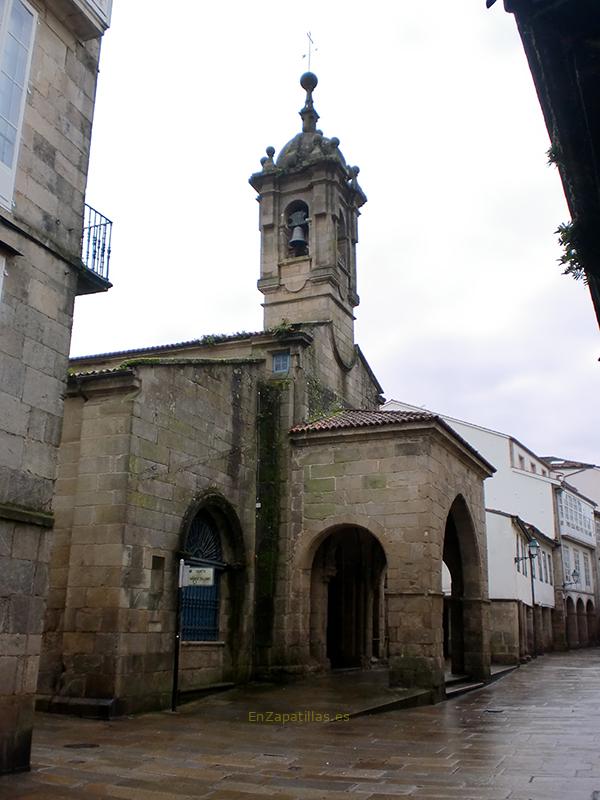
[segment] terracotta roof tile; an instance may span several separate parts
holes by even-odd
[[[388,411],[377,411],[354,409],[350,409],[337,412],[312,422],[298,425],[291,429],[291,433],[299,433],[317,431],[327,431],[348,428],[359,428],[371,426],[397,425],[413,422],[430,421],[439,421],[438,417],[428,412]]]
[[[347,409],[329,415],[309,423],[305,423],[294,426],[290,431],[291,434],[370,427],[380,427],[388,425],[398,425],[423,422],[428,423],[435,423],[445,430],[467,450],[486,466],[491,474],[497,471],[495,467],[438,415],[425,411],[399,411]]]

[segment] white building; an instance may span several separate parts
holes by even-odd
[[[586,613],[590,608],[590,602],[594,603],[596,609],[600,609],[600,582],[598,578],[600,571],[598,555],[600,551],[600,467],[594,464],[559,458],[555,456],[548,456],[543,458],[552,468],[557,477],[563,479],[565,494],[560,500],[558,508],[561,521],[561,535],[566,537],[563,549],[566,565],[566,571],[570,573],[567,600],[570,621],[567,632],[573,645],[587,637],[592,643],[598,639],[598,620],[587,617],[587,631],[583,624],[582,605],[586,606]],[[588,557],[591,562],[590,567],[592,585],[596,588],[594,597],[588,582]],[[572,569],[577,569],[579,573],[577,582],[572,580]],[[572,497],[569,487],[575,488],[578,496]],[[595,554],[591,544],[595,542]]]
[[[568,626],[570,646],[589,644],[597,637],[595,589],[598,585],[593,535],[593,504],[556,474],[549,463],[509,435],[440,414],[449,425],[496,467],[496,474],[485,482],[486,518],[488,545],[489,591],[492,603],[491,636],[492,658],[498,662],[514,662],[536,651],[565,647]],[[415,411],[415,406],[391,400],[383,408]],[[540,545],[538,555],[529,559],[528,546],[533,538]],[[572,583],[576,559],[580,568],[577,573],[578,583]],[[561,548],[561,534],[566,538]],[[563,552],[567,563],[563,569]]]

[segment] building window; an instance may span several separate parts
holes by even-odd
[[[273,373],[288,373],[290,366],[290,355],[289,351],[283,351],[273,354],[272,369]]]
[[[591,579],[590,562],[588,554],[584,554],[583,557],[584,571],[585,583],[586,587],[591,587]]]
[[[561,491],[558,495],[559,520],[561,527],[584,535],[593,539],[593,511],[592,507],[584,503],[578,498],[569,492]]]
[[[567,545],[563,545],[563,561],[565,581],[569,581],[571,578],[571,571],[570,549]]]
[[[521,573],[521,560],[520,539],[517,535],[516,542],[516,563],[517,571]]]
[[[7,208],[11,208],[28,79],[31,61],[34,25],[37,16],[33,9],[22,0],[0,0],[0,203]]]
[[[580,576],[581,576],[581,570],[580,555],[579,551],[575,550],[574,551],[574,571],[575,569]]]
[[[534,462],[530,462],[530,466],[532,474],[533,473],[537,473],[537,468],[535,463]]]
[[[547,562],[548,564],[549,581],[550,585],[554,585],[553,570],[553,565],[551,556],[549,554]]]
[[[525,460],[523,456],[519,454],[518,458],[519,468],[523,470],[525,470]]]
[[[542,568],[540,571],[542,574],[542,580],[548,584],[548,565],[547,567],[548,562],[546,553],[542,551]]]

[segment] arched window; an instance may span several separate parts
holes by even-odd
[[[195,585],[185,586],[182,591],[181,623],[182,639],[189,641],[215,641],[219,639],[220,591],[220,579],[224,566],[220,532],[213,517],[207,511],[200,511],[193,520],[186,537],[184,550],[186,565],[193,568],[198,581]]]

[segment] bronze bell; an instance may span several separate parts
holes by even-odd
[[[300,253],[305,248],[307,244],[305,228],[306,226],[306,215],[305,211],[301,210],[292,213],[289,218],[288,223],[289,227],[292,228],[292,233],[289,242],[289,246]]]
[[[289,243],[292,248],[296,249],[300,249],[306,246],[306,239],[303,227],[301,226],[295,226],[292,231],[292,234]]]

